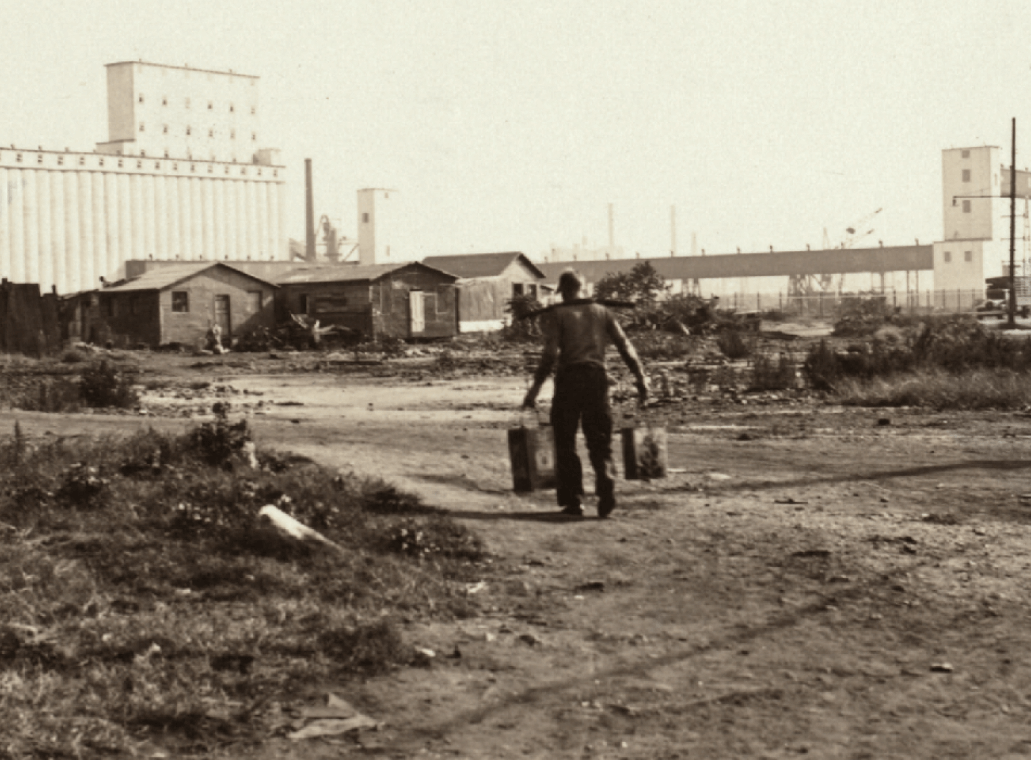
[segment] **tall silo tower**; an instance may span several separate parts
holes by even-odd
[[[364,188],[357,191],[359,265],[398,263],[402,260],[397,246],[398,192],[392,189],[376,188]]]

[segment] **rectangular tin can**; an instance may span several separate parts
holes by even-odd
[[[555,465],[555,449],[553,429],[549,426],[536,427],[519,427],[508,430],[508,442],[515,492],[521,492],[552,489],[557,485]]]
[[[630,428],[623,428],[621,432],[625,479],[630,480],[649,480],[667,477],[667,429],[663,426],[643,425]]]

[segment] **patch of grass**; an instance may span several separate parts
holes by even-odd
[[[783,390],[795,388],[796,374],[795,365],[787,355],[782,354],[775,360],[766,354],[760,354],[755,357],[752,367],[752,375],[750,389],[755,390]]]
[[[133,387],[132,378],[107,361],[102,359],[99,363],[93,364],[83,370],[79,383],[80,398],[85,405],[96,408],[111,407],[125,409],[134,408],[139,402],[139,397]]]
[[[884,407],[912,406],[937,409],[980,410],[1007,410],[1020,409],[1031,405],[1031,376],[1004,369],[975,370],[959,374],[924,370],[868,380],[845,378],[836,385],[835,396],[839,402],[846,405]]]
[[[61,362],[69,364],[83,363],[88,361],[89,359],[88,355],[81,351],[74,349],[70,349],[61,354]]]
[[[134,387],[135,370],[105,360],[79,367],[83,362],[70,362],[67,355],[60,361],[55,360],[28,362],[0,361],[0,403],[17,409],[53,413],[76,412],[84,407],[129,409],[137,407],[139,399]]]
[[[655,330],[656,331],[638,332],[633,337],[633,343],[640,357],[646,361],[671,361],[682,360],[689,356],[696,350],[698,343],[698,337]]]
[[[804,364],[805,370],[813,387],[822,390],[833,390],[846,378],[869,380],[897,375],[940,370],[955,374],[979,370],[1007,370],[1024,373],[1031,372],[1031,340],[1006,336],[986,328],[973,317],[952,315],[947,317],[926,318],[902,328],[887,331],[882,329],[872,341],[850,345],[847,350],[836,350],[824,340],[811,348]]]
[[[461,525],[382,481],[331,471],[303,459],[279,457],[277,469],[248,467],[234,445],[221,461],[196,446],[195,430],[178,437],[145,430],[130,438],[91,441],[29,440],[19,433],[0,439],[0,696],[0,756],[81,756],[131,754],[142,739],[154,738],[175,754],[204,752],[217,746],[267,735],[261,706],[271,694],[281,698],[317,680],[380,672],[408,661],[410,654],[396,621],[402,615],[465,617],[477,612],[462,583],[482,577],[485,556],[480,540]],[[255,519],[264,504],[274,504],[344,548],[341,554],[288,543]],[[259,450],[258,462],[273,459]]]
[[[744,359],[751,355],[754,349],[754,345],[745,339],[743,332],[739,330],[729,329],[721,332],[717,338],[717,345],[724,355],[731,359]]]

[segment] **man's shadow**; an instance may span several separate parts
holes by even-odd
[[[552,511],[541,510],[537,511],[510,511],[500,510],[488,512],[484,511],[440,510],[453,518],[490,521],[523,521],[553,523],[577,523],[594,518],[594,515],[586,514],[582,517],[571,516],[563,514],[556,508]]]

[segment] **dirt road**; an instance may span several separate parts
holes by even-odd
[[[486,613],[470,620],[406,624],[408,641],[437,653],[430,665],[359,683],[313,685],[312,698],[332,690],[383,723],[382,730],[298,743],[273,738],[259,754],[265,757],[658,758],[947,758],[1011,758],[1031,756],[1031,595],[1024,580],[1031,569],[1031,500],[1024,500],[1031,468],[1031,419],[1017,415],[926,414],[907,411],[851,411],[801,404],[764,406],[692,404],[669,416],[671,477],[650,483],[620,482],[620,506],[611,520],[558,521],[549,494],[513,495],[504,438],[525,385],[520,379],[394,380],[324,374],[304,377],[239,375],[225,381],[265,403],[252,413],[259,444],[280,446],[338,467],[391,480],[469,523],[483,536],[496,559],[477,594]],[[136,418],[70,417],[58,433],[141,424]],[[30,435],[55,427],[52,416],[18,414]]]

